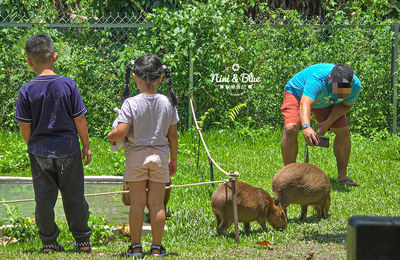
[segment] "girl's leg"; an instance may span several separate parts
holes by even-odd
[[[140,243],[141,239],[143,220],[144,214],[144,210],[146,203],[147,198],[146,193],[147,179],[142,181],[132,182],[128,182],[130,193],[130,199],[131,205],[130,203],[129,221],[131,241],[131,244],[136,244]],[[140,248],[136,248],[133,253],[140,252]]]
[[[161,183],[149,181],[148,184],[148,203],[147,205],[149,209],[150,215],[150,220],[152,232],[153,245],[161,245],[161,242],[164,229],[166,215],[165,214],[164,200],[165,188],[166,183]],[[158,250],[153,250],[153,253],[159,253]]]

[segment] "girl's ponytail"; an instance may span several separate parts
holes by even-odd
[[[134,65],[134,61],[132,61],[126,66],[125,75],[125,86],[122,95],[121,99],[122,102],[126,99],[130,97],[130,93],[129,84],[131,73],[132,68]]]
[[[174,91],[172,87],[172,84],[169,70],[168,69],[166,66],[167,65],[162,65],[162,67],[165,73],[165,78],[167,83],[169,87],[169,94],[171,102],[174,107],[177,105],[178,101],[178,99],[175,92]]]

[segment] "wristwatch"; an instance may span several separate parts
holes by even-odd
[[[304,130],[306,128],[310,127],[310,124],[303,124],[302,129]]]

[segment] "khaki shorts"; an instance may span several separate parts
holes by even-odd
[[[299,111],[300,105],[300,98],[286,91],[284,91],[283,103],[281,107],[281,111],[283,116],[284,121],[284,125],[292,123],[300,124],[300,115]],[[319,123],[327,119],[333,107],[333,105],[325,108],[312,108],[311,111],[316,119]],[[341,128],[349,125],[347,119],[345,115],[343,115],[330,126],[330,128]]]
[[[133,182],[145,180],[162,183],[167,183],[170,181],[169,172],[169,165],[168,167],[169,159],[168,154],[158,149],[151,147],[145,147],[129,154],[126,158],[126,162],[124,174],[123,181],[129,182]]]

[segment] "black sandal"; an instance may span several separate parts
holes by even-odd
[[[49,254],[47,253],[61,252],[65,251],[65,250],[62,245],[61,245],[56,242],[53,243],[44,245],[43,246],[43,247],[41,251],[42,253]]]
[[[128,248],[128,250],[125,255],[131,257],[142,258],[144,256],[142,252],[142,246],[139,242],[138,244],[131,244]],[[134,248],[135,250],[136,248],[140,248],[141,249],[140,252],[133,252]]]
[[[150,249],[150,252],[152,256],[157,257],[162,257],[167,256],[166,250],[161,244],[160,246],[156,245],[152,245]],[[153,250],[158,250],[161,252],[159,253],[153,253]]]
[[[90,241],[85,241],[87,242],[75,242],[75,247],[78,253],[91,253],[92,251],[92,247],[91,247],[92,245]],[[87,250],[82,250],[81,248],[83,247],[89,247],[89,249]]]

